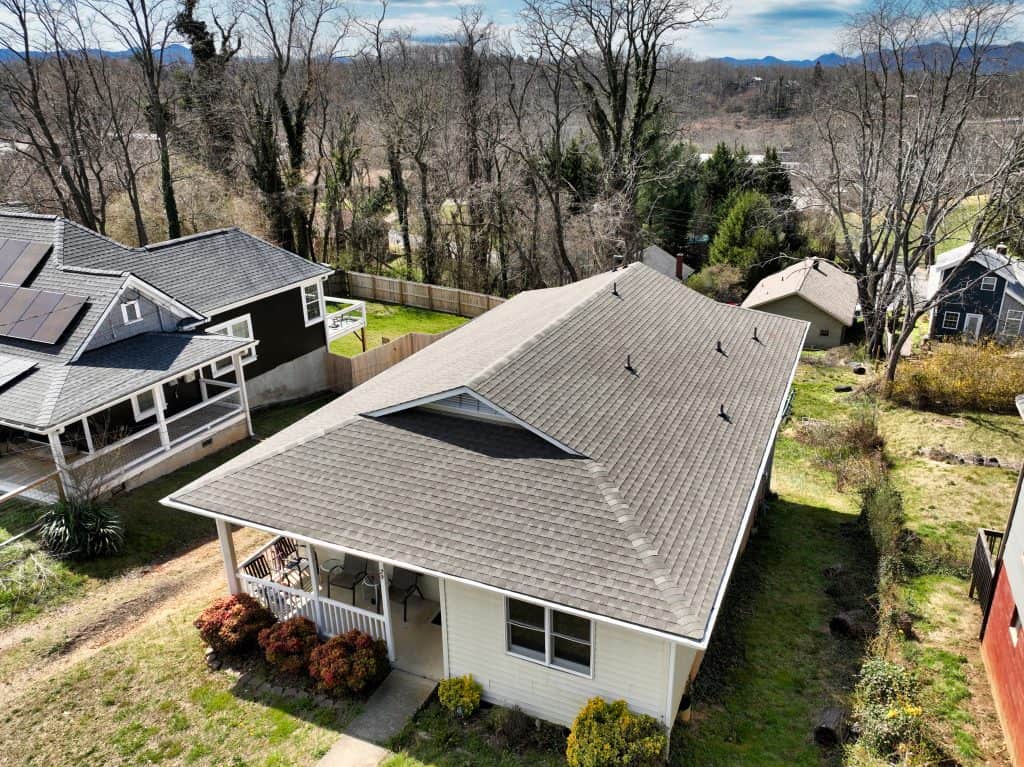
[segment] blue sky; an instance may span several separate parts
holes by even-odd
[[[812,58],[837,49],[837,31],[855,4],[838,0],[819,0],[815,3],[804,0],[733,0],[725,18],[699,29],[688,30],[677,42],[677,46],[701,58],[724,56],[753,57],[773,55],[783,58]],[[388,16],[391,25],[412,29],[415,35],[424,36],[443,34],[451,30],[452,20],[457,17],[460,3],[456,0],[389,0]],[[518,0],[483,0],[483,4],[493,22],[503,27],[514,26],[520,5]],[[364,7],[372,14],[373,2],[358,2],[357,13]]]

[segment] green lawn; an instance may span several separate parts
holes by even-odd
[[[252,443],[244,441],[113,499],[110,504],[121,514],[125,528],[125,539],[121,555],[81,563],[55,560],[40,550],[35,540],[31,537],[0,550],[0,629],[39,614],[73,598],[92,584],[117,576],[144,565],[155,565],[215,536],[212,520],[159,505],[160,499],[246,449]],[[254,431],[265,438],[324,404],[329,398],[321,397],[253,413]],[[0,539],[6,539],[11,532],[27,529],[39,509],[22,504],[0,508]]]
[[[408,332],[438,333],[453,329],[469,321],[469,318],[405,306],[367,302],[367,349],[381,345],[383,337],[393,341]],[[345,356],[354,356],[362,351],[361,343],[355,334],[349,334],[333,341],[330,347],[331,352]]]

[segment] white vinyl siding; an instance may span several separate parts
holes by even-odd
[[[446,580],[444,584],[446,612],[444,616],[450,676],[471,673],[482,686],[485,699],[500,705],[517,705],[530,715],[568,726],[590,697],[601,695],[610,700],[625,699],[633,710],[664,720],[669,694],[669,655],[672,646],[667,640],[598,621],[593,621],[593,652],[592,677],[573,674],[510,654],[507,650],[505,596],[495,592]],[[695,656],[695,650],[681,647],[676,661],[688,671]]]

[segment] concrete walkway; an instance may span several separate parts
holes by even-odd
[[[389,675],[364,706],[362,713],[354,719],[328,753],[318,762],[317,767],[376,767],[392,753],[378,745],[385,742],[398,733],[428,698],[437,684],[433,681],[395,669]]]

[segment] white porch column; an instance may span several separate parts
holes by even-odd
[[[325,622],[324,618],[319,585],[319,580],[318,563],[314,546],[307,543],[305,545],[310,576],[311,590],[314,595],[314,601],[316,616],[316,622],[319,629],[323,630]]]
[[[73,488],[71,478],[60,438],[61,430],[54,430],[47,434],[55,466],[58,473],[58,483],[60,487],[62,496],[65,497],[70,493]]]
[[[158,384],[152,390],[156,413],[155,413],[162,447],[166,450],[170,448],[170,440],[166,422],[165,412],[166,404],[162,384]]]
[[[380,579],[381,605],[385,626],[386,641],[389,659],[393,663],[396,659],[396,652],[390,607],[390,602],[388,590],[388,581],[386,575],[384,562],[378,562]]]
[[[88,421],[88,416],[83,416],[81,420],[86,443],[87,448],[89,453],[94,452],[94,445],[90,427]]]
[[[246,389],[242,358],[242,352],[238,352],[231,356],[236,376],[236,383],[239,388],[239,396],[240,402],[246,417],[249,437],[254,436],[254,432]]]
[[[230,524],[223,520],[217,518],[216,525],[229,593],[238,595],[240,588],[237,573],[237,559]]]

